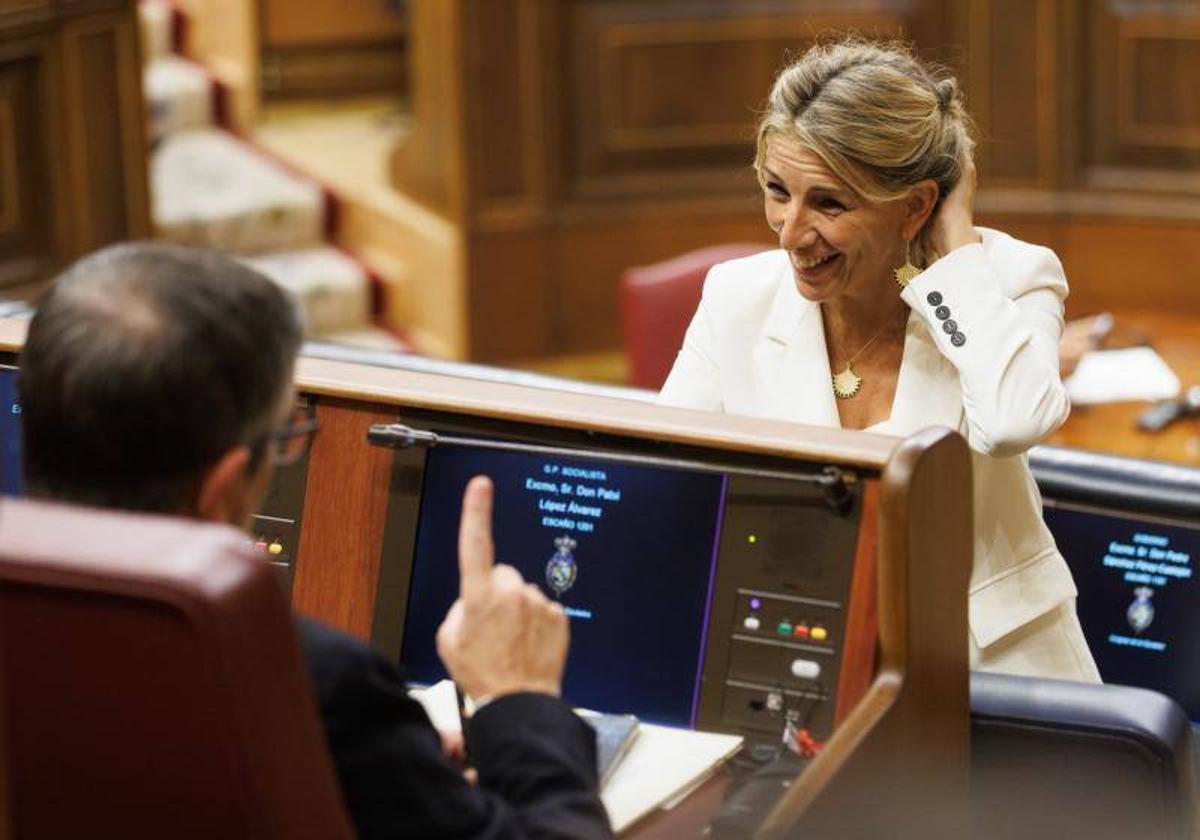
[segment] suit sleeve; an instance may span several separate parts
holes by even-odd
[[[399,671],[365,644],[306,621],[300,626],[319,706],[347,809],[362,840],[381,838],[607,838],[612,836],[598,792],[594,737],[590,728],[562,701],[545,695],[515,695],[498,698],[479,712],[468,731],[468,747],[479,773],[479,785],[467,784],[460,770],[443,757],[439,736],[420,705],[409,697]]]
[[[721,267],[717,266],[708,272],[701,301],[689,326],[673,367],[659,394],[658,403],[664,405],[702,410],[720,411],[724,409],[716,355],[717,339],[710,310],[713,305],[710,293],[715,274]]]
[[[1020,454],[1045,438],[1065,421],[1071,405],[1059,375],[1058,348],[1063,326],[1063,303],[1068,289],[1060,262],[1051,250],[1006,240],[987,252],[981,243],[960,247],[933,264],[906,287],[901,296],[926,324],[939,350],[958,370],[971,448],[983,453],[1002,457]]]

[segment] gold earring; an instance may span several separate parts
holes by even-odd
[[[893,271],[895,280],[902,290],[923,271],[911,262],[911,243],[906,241],[906,256],[905,263]]]

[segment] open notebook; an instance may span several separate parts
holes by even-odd
[[[624,756],[608,774],[600,794],[614,831],[620,832],[657,808],[672,806],[710,777],[717,768],[741,748],[742,736],[700,732],[640,722]],[[435,727],[443,731],[461,731],[453,682],[444,680],[427,689],[414,689],[409,693],[424,706]],[[582,709],[579,713],[586,718],[596,714]]]

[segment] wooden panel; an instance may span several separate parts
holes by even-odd
[[[1175,313],[1200,316],[1200,230],[1195,223],[1184,221],[1150,221],[1134,218],[1069,218],[1062,221],[995,215],[982,220],[1028,241],[1046,245],[1056,251],[1063,263],[1071,289],[1067,302],[1067,317],[1075,317],[1115,308],[1144,308],[1161,306]]]
[[[306,0],[302,4],[290,0],[263,0],[259,3],[262,43],[267,48],[338,43],[364,43],[390,39],[398,40],[405,34],[405,19],[399,8],[404,4],[390,0]]]
[[[598,195],[740,190],[737,172],[746,167],[755,116],[786,53],[803,49],[817,33],[828,30],[856,30],[896,36],[923,10],[937,4],[912,2],[800,3],[698,2],[627,3],[616,0],[593,0],[567,4],[562,28],[572,56],[572,76],[562,92],[572,114],[565,144],[571,151],[569,178],[573,195]],[[676,177],[681,172],[692,173],[686,180]]]
[[[998,186],[1051,186],[1055,180],[1058,100],[1056,79],[1063,69],[1058,61],[1056,0],[973,0],[969,5],[969,56],[966,79],[969,85],[969,104],[984,142],[979,149],[979,164],[989,183]]]
[[[540,62],[527,62],[528,54],[537,49],[536,30],[532,25],[528,5],[514,0],[485,0],[475,6],[475,13],[469,21],[464,46],[470,65],[476,71],[480,88],[477,95],[469,96],[466,130],[477,153],[471,156],[472,180],[475,185],[471,198],[490,199],[525,195],[530,174],[526,158],[526,146],[535,142],[534,133],[527,130],[522,118],[527,111],[537,106],[539,94],[528,87],[537,83]]]
[[[65,128],[69,152],[70,189],[68,210],[73,218],[73,255],[81,255],[111,242],[146,237],[150,230],[143,114],[141,100],[141,75],[135,29],[130,15],[89,18],[66,23],[63,33],[64,90],[67,102]]]
[[[398,3],[370,0],[314,0],[300,4],[284,0],[263,0],[258,5],[262,54],[261,59],[263,94],[272,99],[293,97],[308,98],[375,93],[399,94],[406,85],[408,59],[405,50],[407,20]]]
[[[24,284],[48,274],[54,263],[53,190],[48,157],[53,151],[47,114],[39,107],[48,83],[49,44],[45,41],[30,41],[17,44],[9,43],[0,48],[0,287]]]
[[[310,452],[302,531],[297,556],[301,559],[294,573],[292,598],[295,610],[369,640],[387,506],[392,452],[367,445],[366,432],[371,423],[394,422],[394,414],[375,407],[339,400],[325,400],[318,404],[318,417],[321,427]]]
[[[740,201],[738,212],[703,216],[693,209],[650,208],[638,214],[630,210],[625,220],[587,218],[561,229],[556,248],[550,254],[556,286],[553,316],[555,332],[551,346],[566,352],[586,352],[619,346],[622,342],[617,292],[620,275],[626,268],[658,262],[713,243],[762,241],[769,248],[773,239],[762,218],[761,201],[757,196]],[[743,171],[749,191],[755,189],[748,167]]]
[[[407,61],[403,42],[398,40],[384,41],[278,47],[263,50],[261,61],[263,93],[270,99],[293,98],[313,98],[381,93],[396,94],[407,85]]]
[[[556,297],[566,280],[553,259],[552,239],[539,230],[517,229],[493,236],[475,237],[469,250],[469,272],[480,280],[471,289],[470,326],[473,337],[472,354],[475,358],[517,358],[541,355],[545,347],[558,345],[557,334],[564,327]]]
[[[1200,193],[1200,176],[1193,171],[1200,163],[1200,109],[1195,91],[1200,88],[1200,3],[1195,0],[1175,0],[1171,2],[1127,2],[1089,5],[1090,84],[1085,96],[1089,109],[1086,135],[1087,182],[1098,186]],[[1147,170],[1160,176],[1149,183],[1145,179]]]

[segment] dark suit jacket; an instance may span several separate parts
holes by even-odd
[[[421,706],[408,696],[401,675],[393,665],[363,643],[318,624],[301,620],[298,627],[346,806],[361,838],[516,838],[520,837],[611,838],[607,816],[599,799],[594,733],[563,701],[545,695],[521,694],[497,698],[475,714],[467,731],[467,747],[480,778],[477,787],[465,783],[460,770],[443,757],[439,736]]]

